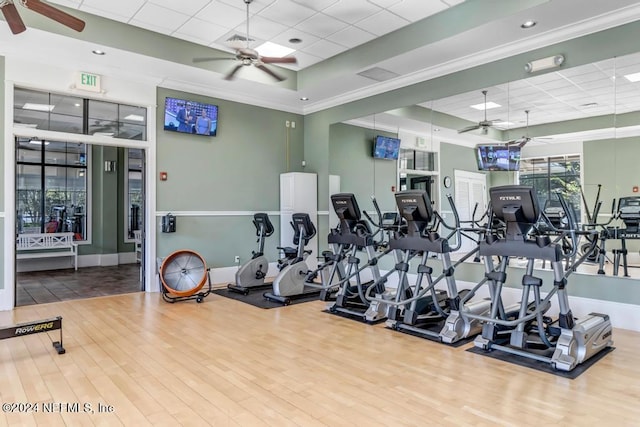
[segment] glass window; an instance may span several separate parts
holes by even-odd
[[[16,88],[14,92],[14,126],[20,126],[68,133],[112,136],[116,138],[139,140],[146,140],[147,113],[146,108],[57,94],[53,94],[26,89]],[[85,116],[85,105],[88,112]]]
[[[17,200],[17,223],[18,233],[59,232],[74,232],[74,240],[86,240],[87,178],[87,145],[67,142],[38,140],[36,144],[33,140],[18,138],[16,142],[17,162],[16,188]]]
[[[126,214],[128,219],[126,234],[128,239],[134,239],[134,231],[141,230],[142,226],[143,186],[143,158],[144,152],[140,149],[126,149],[126,161],[127,165],[126,184],[127,189],[126,194],[127,199],[125,203],[127,210]]]
[[[559,192],[574,209],[578,218],[581,218],[581,191],[580,168],[580,156],[562,157],[557,157],[530,159],[525,159],[521,160],[519,176],[519,182],[523,185],[530,185],[534,187],[541,207],[544,207],[548,201],[557,199],[557,195]]]
[[[77,97],[62,95],[58,95],[24,89],[16,88],[14,94],[14,121],[17,125],[45,130],[49,130],[73,133],[83,133],[83,99]]]

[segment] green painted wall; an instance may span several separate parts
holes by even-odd
[[[163,257],[178,249],[191,249],[200,253],[211,268],[234,265],[234,255],[240,255],[243,263],[255,248],[255,229],[249,216],[224,215],[224,212],[243,211],[279,211],[279,175],[289,171],[302,171],[304,124],[302,116],[290,113],[165,89],[157,88],[157,104],[163,106],[167,96],[214,104],[220,108],[217,137],[204,137],[164,131],[163,108],[157,110],[157,171],[168,172],[168,181],[157,180],[157,210],[161,212],[217,212],[216,216],[177,216],[177,233],[160,233],[160,217],[156,220],[158,257]],[[265,243],[265,255],[274,262],[278,257],[279,233],[279,217],[271,216],[277,232]],[[286,128],[285,121],[296,121],[296,128]]]
[[[370,197],[375,196],[382,210],[395,210],[395,202],[391,187],[396,185],[397,175],[397,162],[383,159],[374,159],[372,155],[375,135],[397,137],[397,134],[355,126],[343,124],[335,124],[330,127],[330,174],[341,176],[341,192],[355,193],[361,210],[375,212]]]

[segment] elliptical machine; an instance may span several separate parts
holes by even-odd
[[[327,306],[327,312],[371,323],[383,320],[387,317],[387,306],[377,301],[371,301],[366,298],[366,292],[373,292],[377,295],[389,297],[384,285],[386,279],[382,280],[378,265],[379,259],[394,250],[387,247],[382,253],[376,255],[377,248],[381,245],[383,241],[375,241],[375,235],[372,231],[367,221],[363,220],[354,193],[339,193],[331,196],[333,208],[340,221],[339,225],[332,229],[328,237],[328,242],[331,246],[333,254],[331,270],[328,274],[324,287],[339,287],[335,302]],[[364,283],[360,274],[367,269],[371,272],[372,280]],[[357,256],[359,251],[365,251],[367,258],[366,263],[360,268],[361,259]],[[382,222],[382,216],[374,198],[374,205]],[[383,231],[381,223],[378,227]],[[355,278],[355,285],[351,282]]]
[[[320,290],[307,286],[307,280],[310,271],[305,260],[313,252],[310,250],[305,250],[305,247],[316,234],[316,229],[310,218],[309,214],[305,213],[293,213],[291,224],[294,230],[293,244],[297,247],[295,258],[291,259],[286,266],[282,269],[274,280],[272,286],[272,292],[267,292],[263,294],[264,298],[271,301],[289,305],[294,298],[301,298],[319,294]]]
[[[235,283],[227,286],[229,290],[247,295],[253,289],[271,286],[271,283],[266,283],[265,278],[269,267],[269,263],[263,252],[264,250],[265,239],[274,233],[274,228],[267,214],[265,213],[254,213],[253,223],[256,229],[257,241],[257,251],[252,251],[252,257],[239,268],[235,275]]]
[[[572,257],[579,248],[579,235],[593,232],[579,232],[573,211],[559,194],[559,199],[568,220],[567,230],[554,230],[558,235],[553,242],[548,234],[542,232],[534,233],[534,228],[541,218],[541,214],[534,188],[529,186],[511,185],[491,188],[490,193],[492,216],[504,222],[506,227],[503,236],[490,230],[480,245],[480,255],[485,258],[486,280],[490,287],[491,301],[490,315],[477,315],[464,310],[460,312],[462,316],[483,322],[482,334],[475,339],[474,346],[486,350],[498,350],[512,355],[525,357],[548,364],[554,369],[568,371],[612,345],[612,326],[608,315],[593,312],[579,320],[573,317],[566,288],[567,279],[586,258],[591,251],[587,251],[564,271],[563,260]],[[510,257],[520,257],[528,259],[526,270],[521,280],[522,288],[520,307],[515,316],[506,316],[501,293],[507,278],[507,266]],[[541,295],[542,278],[532,275],[535,260],[545,260],[550,262],[553,270],[553,287],[543,299]],[[551,299],[557,295],[559,317],[554,321],[545,315],[551,305]],[[573,244],[570,252],[563,251],[562,237],[568,237]],[[500,266],[495,270],[491,261],[494,256],[501,257]],[[529,304],[531,293],[534,300]]]
[[[477,320],[462,318],[457,313],[460,309],[460,300],[468,291],[458,291],[454,275],[455,267],[475,255],[477,250],[471,251],[455,264],[451,262],[450,254],[460,248],[461,227],[456,208],[450,195],[448,199],[455,218],[455,225],[448,225],[433,208],[427,192],[423,190],[411,190],[397,193],[395,197],[400,214],[406,222],[406,229],[404,233],[398,233],[389,241],[389,247],[401,252],[401,258],[392,271],[397,272],[400,278],[394,301],[385,302],[389,307],[388,327],[422,337],[449,344],[453,344],[480,332],[481,326]],[[443,272],[436,278],[432,278],[433,270],[427,263],[432,254],[437,254],[442,264]],[[464,309],[480,314],[488,312],[490,302],[482,300],[470,304]],[[419,259],[416,269],[417,277],[413,285],[407,285],[407,276],[411,268],[410,261],[415,258]],[[446,282],[446,290],[439,290],[435,287],[443,278]],[[452,230],[447,236],[440,236],[438,229]],[[449,245],[454,236],[457,242],[455,246]],[[378,298],[368,298],[374,301],[383,302]]]

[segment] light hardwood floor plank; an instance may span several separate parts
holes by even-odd
[[[191,301],[167,305],[158,294],[140,293],[23,307],[0,314],[1,323],[15,323],[62,315],[66,355],[57,355],[50,344],[56,332],[0,341],[0,397],[3,403],[34,402],[86,403],[112,405],[115,412],[86,414],[61,413],[39,414],[1,413],[0,424],[19,425],[252,426],[410,426],[430,424],[446,426],[601,425],[633,426],[640,417],[640,364],[636,363],[640,348],[640,333],[614,330],[615,349],[574,381],[466,352],[467,346],[453,348],[386,329],[383,325],[368,325],[322,312],[326,303],[314,302],[265,310],[211,294],[201,305]]]

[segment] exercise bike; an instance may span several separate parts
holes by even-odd
[[[265,213],[254,213],[253,223],[256,229],[257,241],[257,251],[252,251],[252,257],[239,268],[235,275],[235,283],[227,286],[229,290],[247,295],[253,289],[268,287],[273,284],[269,282],[265,282],[265,278],[270,264],[264,254],[264,249],[265,239],[274,233],[274,228],[267,214]]]
[[[296,250],[295,258],[291,259],[286,266],[284,266],[274,280],[272,286],[272,292],[267,292],[263,294],[264,298],[270,301],[281,303],[285,305],[289,305],[292,299],[302,298],[320,294],[320,290],[307,285],[310,271],[305,259],[313,252],[310,250],[304,250],[309,241],[316,235],[316,229],[307,213],[296,213],[292,215],[292,220],[291,224],[294,229],[294,235],[293,242],[297,249]]]

